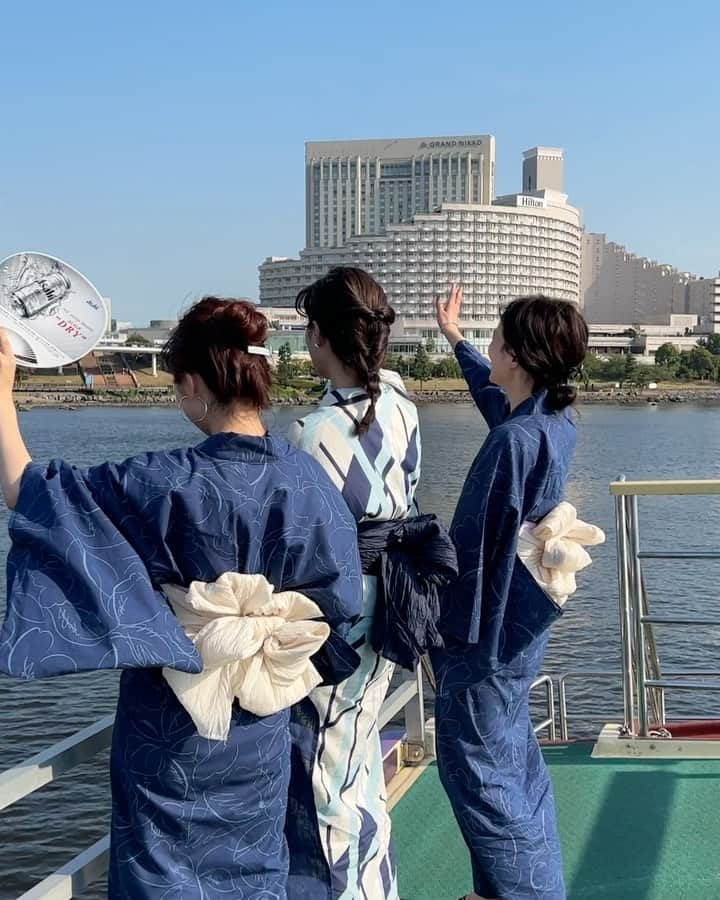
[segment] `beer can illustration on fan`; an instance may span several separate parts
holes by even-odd
[[[14,254],[0,261],[0,325],[7,331],[19,364],[33,368],[56,367],[78,361],[93,350],[107,330],[109,319],[108,303],[85,275],[61,260],[43,253],[26,251]]]

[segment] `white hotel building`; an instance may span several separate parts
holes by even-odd
[[[291,307],[299,290],[338,265],[357,265],[374,275],[384,287],[399,317],[394,338],[437,339],[437,350],[445,349],[434,324],[435,297],[445,292],[451,279],[460,281],[464,288],[463,327],[467,339],[486,351],[502,305],[519,295],[540,293],[577,302],[579,298],[582,245],[581,211],[569,205],[563,190],[563,151],[553,148],[535,148],[525,153],[523,168],[523,193],[493,199],[494,141],[487,136],[442,139],[430,138],[417,141],[433,151],[432,167],[423,159],[422,178],[429,178],[433,193],[406,179],[401,189],[402,201],[389,199],[399,195],[388,188],[374,218],[367,215],[367,181],[355,185],[355,198],[361,196],[361,215],[352,203],[352,184],[343,207],[322,205],[317,195],[324,196],[325,185],[320,183],[317,143],[308,145],[308,248],[300,253],[300,259],[268,258],[260,267],[260,302],[265,307]],[[453,142],[474,140],[483,151],[475,161],[471,151],[459,153]],[[412,159],[408,177],[418,179],[418,158]],[[386,167],[381,159],[381,178]]]

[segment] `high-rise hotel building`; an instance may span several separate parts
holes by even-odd
[[[262,305],[274,307],[292,306],[298,291],[337,265],[358,265],[379,279],[399,317],[398,327],[408,337],[424,338],[438,335],[433,322],[436,296],[445,292],[451,279],[460,281],[464,288],[463,322],[468,340],[485,350],[502,305],[515,297],[538,292],[577,302],[579,298],[582,227],[580,211],[568,204],[563,189],[563,154],[558,148],[534,148],[523,155],[523,192],[494,199],[494,138],[487,136],[307,145],[307,211],[308,245],[298,259],[268,258],[260,267],[260,298]]]
[[[306,144],[306,247],[311,248],[343,246],[349,238],[359,235],[383,233],[387,226],[410,221],[415,214],[430,212],[443,202],[488,204],[494,196],[495,143],[492,135],[458,137],[328,142],[313,142]]]

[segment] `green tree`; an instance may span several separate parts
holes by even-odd
[[[462,377],[461,368],[455,357],[447,356],[434,363],[432,367],[432,376],[436,378],[453,378],[457,379]]]
[[[403,372],[403,362],[400,354],[388,352],[384,361],[383,366],[386,369],[397,372]]]
[[[642,365],[637,367],[634,377],[635,382],[639,387],[643,388],[653,379],[650,371],[648,371],[649,367]]]
[[[604,375],[605,364],[599,357],[592,353],[588,353],[583,362],[580,375],[586,391],[589,389],[591,382],[603,379]]]
[[[668,342],[661,345],[655,352],[655,364],[660,367],[665,368],[671,371],[676,371],[680,361],[680,353],[676,347],[671,343]]]
[[[152,342],[143,336],[137,333],[132,333],[127,335],[126,343],[130,346],[153,346]]]
[[[621,383],[628,381],[634,381],[635,379],[637,368],[637,361],[632,353],[627,353],[624,358],[623,368],[622,372]]]
[[[290,344],[286,342],[278,349],[278,363],[276,369],[276,378],[279,384],[283,386],[288,385],[294,373],[294,369],[292,359],[292,349]]]
[[[600,377],[608,381],[616,381],[620,382],[624,378],[625,368],[625,357],[621,354],[612,354],[609,358],[602,363],[602,368]]]
[[[702,380],[714,378],[717,372],[718,362],[716,358],[704,347],[695,347],[688,351],[682,354],[684,367],[691,376]]]
[[[308,378],[313,377],[315,373],[312,362],[308,360],[298,360],[292,362],[292,367],[293,375]]]
[[[424,346],[418,344],[412,363],[410,371],[413,378],[420,382],[420,389],[423,390],[423,383],[431,377],[432,371],[432,365],[427,351]]]
[[[709,351],[714,356],[720,356],[720,334],[716,333],[712,333],[705,338],[698,341],[699,346],[703,347]]]

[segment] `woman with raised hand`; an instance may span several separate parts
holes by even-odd
[[[380,285],[368,273],[354,267],[335,268],[298,295],[296,307],[307,319],[306,341],[316,372],[328,380],[328,389],[318,407],[292,426],[288,439],[318,459],[342,494],[357,523],[364,577],[364,610],[347,638],[360,655],[361,664],[349,679],[334,687],[319,687],[293,709],[293,736],[298,764],[293,766],[288,823],[290,855],[289,899],[396,900],[397,889],[377,718],[396,663],[411,670],[428,647],[439,643],[436,627],[439,616],[437,586],[456,571],[453,545],[435,517],[415,515],[414,500],[420,473],[420,437],[417,411],[397,374],[382,369],[394,314]]]
[[[23,442],[11,396],[16,362],[8,338],[0,331],[0,484],[11,509],[7,615],[0,637],[0,670],[16,677],[31,678],[109,668],[123,668],[111,754],[112,810],[109,885],[110,900],[263,898],[285,900],[289,858],[284,832],[291,761],[289,707],[322,681],[342,681],[358,660],[341,636],[361,609],[361,581],[355,523],[340,495],[316,461],[267,431],[260,415],[268,405],[271,374],[264,345],[268,322],[250,303],[206,297],[182,317],[163,351],[181,410],[205,436],[195,447],[139,454],[121,463],[78,470],[62,460],[33,464]]]
[[[569,382],[582,364],[587,348],[588,328],[575,304],[539,296],[517,299],[505,307],[489,347],[489,363],[464,338],[459,324],[463,289],[454,283],[447,297],[436,302],[438,327],[452,346],[473,397],[490,430],[469,471],[450,528],[458,556],[459,577],[444,594],[441,628],[446,647],[430,651],[437,680],[436,704],[437,754],[440,775],[471,856],[475,897],[514,900],[564,900],[565,891],[551,784],[527,708],[530,686],[540,670],[551,625],[560,614],[562,598],[540,584],[519,556],[521,533],[562,503],[576,441],[576,422],[571,408],[576,392]]]

